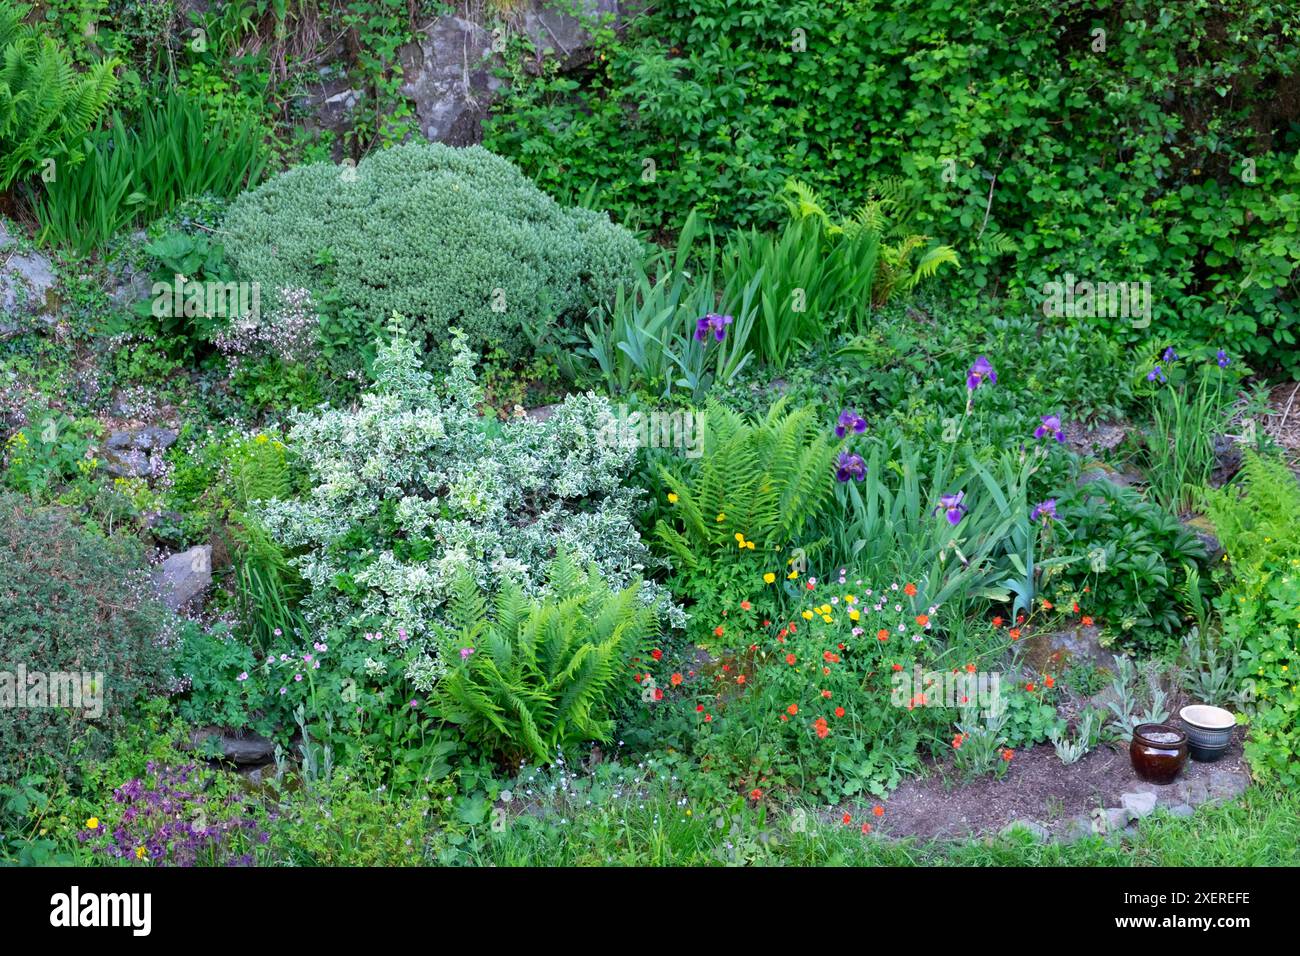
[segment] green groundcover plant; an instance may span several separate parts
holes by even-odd
[[[448,355],[449,327],[461,327],[471,347],[481,352],[494,344],[516,353],[525,343],[524,324],[577,319],[596,300],[613,291],[616,281],[630,277],[642,254],[634,236],[602,215],[583,208],[566,209],[537,189],[512,163],[478,147],[459,149],[439,144],[411,144],[377,152],[354,166],[315,164],[293,168],[232,202],[223,228],[228,259],[245,280],[262,283],[264,301],[272,303],[279,290],[307,288],[323,314],[322,337],[327,356],[343,353],[341,369],[355,368],[355,356],[371,351],[376,325],[395,310],[410,318],[420,346]]]

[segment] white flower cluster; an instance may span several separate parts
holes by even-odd
[[[510,577],[534,593],[556,548],[564,545],[580,562],[594,562],[613,586],[623,586],[645,571],[653,561],[633,522],[642,492],[623,486],[637,453],[635,435],[611,442],[609,402],[592,394],[570,397],[547,421],[520,420],[497,426],[476,411],[482,397],[466,342],[457,333],[448,375],[438,383],[422,368],[413,342],[400,335],[381,349],[375,363],[376,384],[353,410],[330,409],[296,416],[288,440],[313,477],[313,492],[304,500],[275,500],[262,505],[260,516],[285,548],[301,551],[297,566],[311,588],[304,613],[321,640],[346,641],[368,634],[405,660],[407,677],[427,686],[442,669],[435,650],[443,606],[459,568],[467,567],[485,587]],[[684,624],[683,611],[670,605],[666,592],[647,586],[642,592],[662,606],[675,627]]]
[[[264,316],[251,312],[233,319],[229,327],[218,332],[214,337],[214,345],[226,356],[233,372],[245,358],[267,356],[277,358],[284,362],[305,362],[314,357],[319,316],[313,305],[310,291],[300,288],[280,290],[276,307]]]

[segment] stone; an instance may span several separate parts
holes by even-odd
[[[0,323],[4,323],[4,330],[0,335],[11,335],[16,329],[10,320],[24,314],[34,314],[44,312],[49,306],[50,294],[56,283],[56,277],[49,259],[37,252],[25,253],[14,251],[6,251],[0,258]],[[6,230],[3,237],[7,244],[3,248],[10,250],[17,244]]]
[[[1209,484],[1216,488],[1220,487],[1232,478],[1240,469],[1243,458],[1242,450],[1233,438],[1227,435],[1219,434],[1213,436],[1212,447],[1215,458],[1215,465],[1210,477]]]
[[[149,477],[161,470],[161,454],[177,440],[178,432],[157,426],[122,430],[113,432],[104,444],[101,453],[105,470],[115,477]]]
[[[1112,653],[1100,646],[1100,631],[1097,627],[1079,625],[1056,631],[1032,634],[1021,641],[1026,662],[1039,673],[1059,674],[1068,664],[1089,662],[1102,669],[1109,670],[1113,664]]]
[[[212,549],[210,545],[200,545],[168,557],[153,574],[153,582],[161,600],[171,609],[177,611],[203,594],[212,584],[211,561]]]
[[[1116,808],[1098,808],[1093,811],[1091,826],[1094,833],[1104,835],[1120,831],[1124,829],[1137,818],[1135,814],[1125,806]]]
[[[1096,833],[1091,819],[1084,814],[1071,819],[1064,824],[1058,836],[1058,841],[1064,843],[1072,843],[1092,836]]]
[[[1193,816],[1195,812],[1193,807],[1184,803],[1176,803],[1168,808],[1169,815],[1179,818],[1189,818]]]
[[[1030,833],[1037,842],[1046,842],[1050,837],[1049,831],[1043,826],[1034,820],[1022,819],[1010,821],[999,833],[1004,836],[1018,831]]]
[[[397,51],[403,70],[402,96],[412,100],[425,138],[457,146],[474,145],[482,140],[482,124],[491,103],[505,82],[494,74],[503,61],[500,52],[504,35],[463,17],[451,15],[436,18],[412,41]],[[511,17],[514,28],[527,36],[537,51],[537,62],[528,66],[535,72],[546,58],[558,59],[561,69],[572,69],[591,60],[591,35],[584,24],[607,15],[620,16],[620,0],[580,0],[576,15],[559,9],[549,0],[528,0]]]
[[[1132,812],[1136,818],[1143,818],[1150,815],[1154,811],[1157,801],[1156,793],[1149,792],[1129,792],[1121,795],[1121,803],[1122,807]]]
[[[193,731],[190,736],[190,743],[194,749],[207,750],[215,737],[216,743],[214,749],[225,759],[242,766],[265,765],[274,760],[275,744],[273,740],[254,733],[244,733],[234,732],[215,727],[203,727]]]
[[[1219,561],[1225,553],[1221,543],[1214,532],[1214,527],[1206,516],[1198,514],[1180,516],[1180,521],[1186,528],[1194,533],[1206,549],[1208,561],[1212,564]]]

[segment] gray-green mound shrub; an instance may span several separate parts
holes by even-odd
[[[32,758],[46,758],[58,764],[71,763],[73,745],[81,740],[102,742],[119,724],[123,714],[143,694],[162,687],[170,671],[167,664],[171,617],[153,595],[147,570],[137,550],[123,540],[106,539],[77,526],[64,510],[36,507],[20,495],[0,494],[0,781],[21,776]],[[79,694],[81,707],[50,705],[76,701]]]
[[[564,208],[543,193],[511,163],[480,147],[455,148],[439,144],[410,144],[372,154],[354,167],[316,164],[293,168],[233,201],[225,224],[227,256],[244,279],[261,282],[264,297],[280,289],[310,289],[323,315],[322,334],[327,354],[368,349],[382,323],[397,310],[426,338],[422,345],[447,356],[447,329],[458,326],[476,351],[493,344],[515,353],[526,346],[526,324],[579,317],[594,300],[608,295],[641,259],[637,238],[603,214],[581,208]]]

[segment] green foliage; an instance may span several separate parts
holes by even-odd
[[[561,552],[548,569],[544,597],[530,600],[516,582],[507,583],[496,596],[490,613],[485,595],[471,576],[460,573],[450,603],[450,626],[444,641],[443,658],[454,662],[435,688],[434,706],[440,717],[459,727],[466,742],[513,763],[523,756],[547,763],[559,749],[592,740],[609,741],[613,729],[612,710],[618,699],[628,694],[627,670],[636,654],[647,654],[658,629],[655,611],[638,600],[639,581],[618,592],[610,589],[593,566],[585,576],[569,555]]]
[[[64,48],[51,37],[39,34],[35,26],[23,22],[31,10],[30,4],[7,4],[0,8],[0,193],[17,181],[37,173],[60,177],[82,160],[81,136],[94,125],[111,98],[118,82],[113,74],[118,62],[111,59],[96,62],[84,73],[78,72]]]
[[[165,611],[152,595],[140,555],[120,540],[105,540],[78,528],[61,510],[35,508],[21,498],[3,494],[0,503],[0,669],[0,778],[15,779],[34,755],[46,754],[63,763],[72,757],[74,745],[91,745],[117,729],[140,695],[160,689],[166,676],[168,652]],[[50,707],[56,671],[72,675],[83,707],[69,706],[66,695]],[[44,674],[42,699],[32,698],[38,685],[17,686],[19,666],[29,675]],[[15,707],[19,691],[24,692],[29,706]]]
[[[150,222],[169,213],[185,200],[207,194],[229,198],[260,180],[267,162],[263,128],[257,119],[246,114],[230,113],[209,117],[198,98],[170,89],[158,104],[152,104],[129,124],[116,110],[108,127],[90,134],[84,140],[85,161],[49,183],[34,204],[42,242],[64,245],[82,254],[103,249],[115,232],[126,225]]]
[[[1152,423],[1140,460],[1149,484],[1149,493],[1156,502],[1177,515],[1189,511],[1201,489],[1208,485],[1217,463],[1216,443],[1224,438],[1228,408],[1236,396],[1237,373],[1220,367],[1212,360],[1196,368],[1163,361],[1157,366],[1160,370],[1151,400]]]
[[[1232,581],[1215,604],[1222,616],[1222,645],[1240,649],[1233,674],[1246,696],[1255,700],[1245,750],[1255,776],[1293,786],[1300,781],[1300,697],[1296,676],[1300,669],[1300,485],[1284,460],[1266,458],[1247,451],[1239,479],[1219,490],[1205,493],[1207,509],[1231,562]]]
[[[92,420],[73,420],[55,409],[36,410],[29,414],[30,423],[10,436],[4,444],[4,469],[0,476],[5,486],[32,496],[49,495],[66,480],[92,474],[98,463],[85,457],[100,426]]]
[[[372,155],[353,168],[319,164],[294,168],[233,202],[225,224],[226,252],[242,278],[261,282],[264,302],[287,288],[308,288],[321,312],[324,354],[338,358],[342,368],[355,371],[357,354],[371,354],[379,324],[396,310],[408,318],[422,348],[436,348],[446,357],[450,326],[462,327],[475,350],[497,343],[515,352],[524,345],[524,324],[573,321],[594,301],[612,292],[618,280],[631,275],[641,253],[635,238],[602,215],[583,209],[564,209],[536,188],[510,163],[478,147],[456,149],[438,143],[395,147]]]
[[[1068,607],[1075,602],[1087,607],[1121,647],[1152,652],[1167,648],[1179,635],[1190,610],[1184,584],[1189,570],[1205,563],[1205,545],[1180,521],[1134,491],[1102,479],[1071,490],[1057,500],[1059,549],[1073,558],[1053,575],[1045,591],[1057,605]]]
[[[803,531],[831,501],[833,444],[824,425],[808,407],[790,410],[780,401],[763,418],[751,420],[715,402],[701,413],[703,441],[700,459],[661,470],[661,478],[676,498],[672,507],[673,520],[659,520],[654,533],[679,568],[694,568],[715,557],[758,550],[764,555],[799,540]]]
[[[1300,254],[1300,152],[1295,99],[1279,95],[1300,66],[1300,10],[1278,3],[1136,0],[1065,4],[1043,0],[676,0],[656,6],[621,34],[599,33],[601,55],[580,82],[521,53],[509,66],[513,80],[495,106],[484,143],[516,161],[545,188],[565,195],[576,182],[594,184],[595,201],[621,219],[671,229],[697,208],[719,224],[771,226],[784,212],[772,199],[790,176],[857,206],[888,176],[904,176],[916,232],[944,237],[961,256],[966,294],[994,291],[1036,308],[1046,284],[1070,274],[1091,281],[1152,279],[1153,326],[1146,330],[1122,316],[1096,319],[1108,334],[1130,345],[1153,333],[1227,347],[1289,368],[1299,368],[1295,283]],[[652,162],[655,176],[637,175]]]

